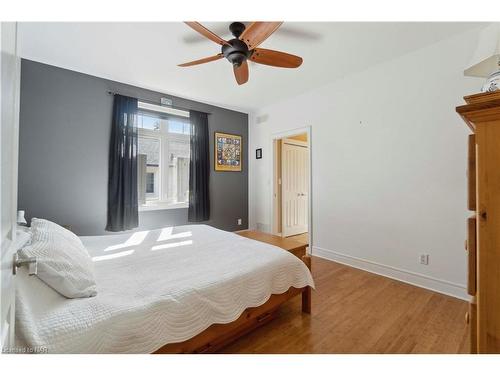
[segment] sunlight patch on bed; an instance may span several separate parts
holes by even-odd
[[[172,233],[173,227],[169,227],[167,228],[163,228],[160,233],[158,237],[157,242],[164,241],[172,239],[183,238],[191,237],[193,232],[189,231],[173,234]]]
[[[136,250],[126,250],[128,251],[124,251],[112,254],[107,255],[99,256],[92,257],[92,261],[95,262],[106,260],[123,257],[126,256],[131,255]]]
[[[111,251],[123,248],[134,246],[136,246],[142,243],[147,236],[149,232],[150,231],[142,231],[140,232],[136,232],[131,235],[126,241],[120,244],[109,246],[108,247],[103,250],[105,251]]]
[[[170,248],[172,248],[182,246],[190,245],[194,242],[191,240],[186,240],[188,241],[183,241],[171,243],[160,245],[153,246],[151,249],[152,251],[165,249]]]

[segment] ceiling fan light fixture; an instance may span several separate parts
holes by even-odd
[[[239,85],[246,83],[248,80],[248,65],[247,60],[250,58],[255,63],[284,68],[298,68],[302,63],[302,58],[297,56],[278,51],[256,48],[281,26],[282,22],[252,22],[247,28],[242,22],[234,22],[228,27],[235,38],[228,41],[224,40],[197,22],[186,22],[186,24],[207,38],[221,45],[222,45],[221,52],[217,55],[178,65],[183,67],[202,64],[208,62],[218,60],[224,57],[233,65],[233,69],[236,80]]]
[[[246,56],[243,56],[239,54],[237,54],[237,55],[233,57],[231,61],[232,65],[237,67],[239,66],[247,59]]]

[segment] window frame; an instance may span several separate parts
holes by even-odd
[[[160,143],[160,152],[158,172],[159,177],[158,190],[158,198],[150,198],[146,193],[146,203],[139,206],[139,211],[146,211],[166,209],[188,208],[189,202],[177,202],[177,197],[168,197],[168,185],[169,181],[168,170],[170,166],[171,142],[185,143],[190,147],[190,134],[173,133],[169,132],[169,121],[179,119],[183,122],[189,123],[189,117],[167,114],[163,112],[157,112],[150,109],[142,111],[139,107],[138,115],[147,115],[157,117],[162,120],[159,130],[146,129],[142,128],[138,128],[138,138],[144,138],[157,139]],[[151,104],[147,106],[151,109]]]

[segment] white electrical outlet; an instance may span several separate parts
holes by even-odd
[[[420,264],[424,265],[428,265],[429,263],[429,254],[420,254],[419,259]]]
[[[238,226],[239,225],[242,225],[242,220],[240,217],[237,221]]]

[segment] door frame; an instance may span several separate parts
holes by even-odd
[[[305,133],[307,134],[307,140],[309,164],[308,205],[308,244],[309,242],[308,250],[310,254],[312,252],[313,242],[313,194],[312,143],[312,127],[309,125],[303,127],[272,133],[269,142],[272,153],[271,163],[272,173],[272,187],[270,190],[271,206],[270,204],[271,234],[278,234],[275,221],[275,182],[277,170],[276,169],[276,162],[275,141],[285,138]]]
[[[10,138],[5,139],[0,136],[1,140],[0,151],[4,147],[7,142],[11,143],[10,155],[7,156],[7,161],[10,162],[10,173],[11,183],[0,186],[0,194],[6,195],[1,188],[7,190],[7,194],[12,203],[9,207],[4,207],[4,202],[0,201],[0,209],[3,215],[5,210],[10,210],[8,217],[9,221],[5,224],[2,216],[2,231],[8,228],[6,234],[2,233],[0,237],[0,263],[2,268],[0,272],[0,290],[5,293],[10,293],[10,300],[7,304],[7,307],[3,306],[0,312],[0,352],[7,351],[15,345],[15,278],[12,273],[13,268],[14,254],[19,250],[15,247],[16,241],[17,214],[18,174],[19,126],[21,60],[18,54],[18,22],[3,22],[1,26],[0,37],[9,27],[13,35],[13,51],[6,51],[12,60],[14,73],[13,78],[12,96],[10,106],[6,108],[2,106],[2,112],[12,110],[12,119],[7,123],[2,123],[2,127],[11,127],[11,131]],[[8,281],[9,291],[3,283]],[[1,65],[9,63],[2,61]],[[0,161],[5,164],[5,159]],[[0,153],[0,159],[2,159],[2,153]],[[1,298],[6,298],[2,294]]]

